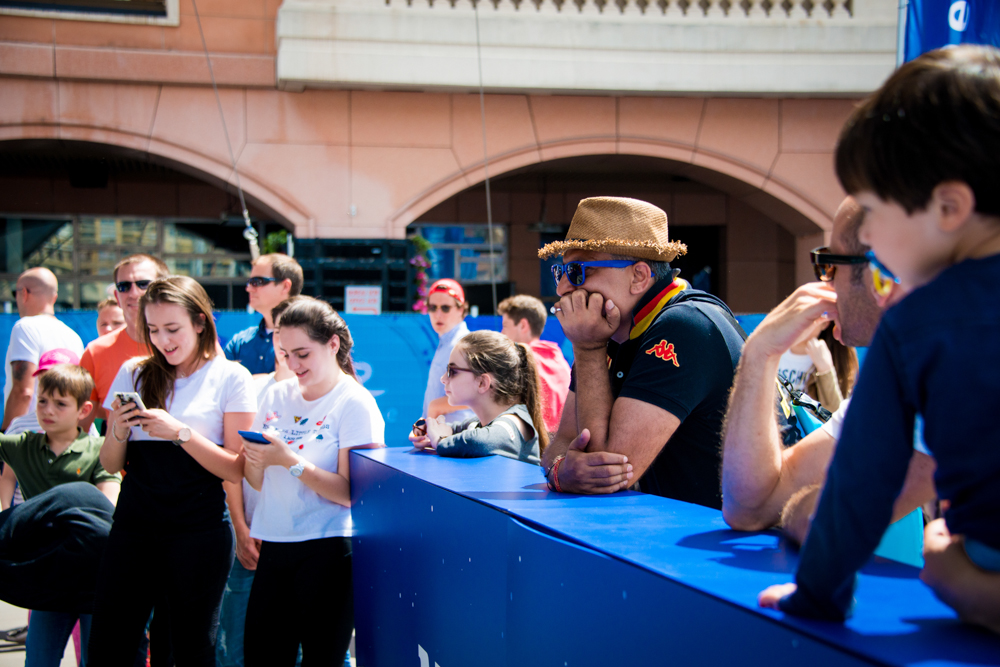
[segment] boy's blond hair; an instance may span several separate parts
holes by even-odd
[[[76,401],[78,409],[89,400],[95,384],[89,372],[82,367],[70,364],[56,364],[39,375],[39,394],[46,394],[51,395],[58,394],[65,397],[73,397]]]

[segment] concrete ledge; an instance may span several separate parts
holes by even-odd
[[[484,86],[493,91],[521,91],[629,93],[717,93],[757,95],[860,95],[875,89],[894,68],[896,29],[895,18],[879,13],[866,18],[802,19],[693,18],[644,15],[494,11],[489,5],[479,14]],[[416,89],[477,89],[479,84],[475,11],[438,2],[431,9],[414,0],[412,8],[340,1],[324,4],[285,2],[278,12],[278,81],[283,88],[338,86]]]

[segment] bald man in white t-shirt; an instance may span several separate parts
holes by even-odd
[[[58,296],[58,281],[51,271],[43,267],[36,267],[23,272],[18,278],[15,291],[17,308],[21,318],[13,327],[6,356],[6,379],[4,391],[4,413],[0,430],[6,430],[13,419],[33,411],[35,406],[34,376],[41,355],[50,349],[63,348],[71,350],[78,356],[83,354],[83,344],[80,335],[54,317],[54,306]]]

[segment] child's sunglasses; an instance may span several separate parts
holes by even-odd
[[[628,260],[606,260],[604,261],[578,262],[569,262],[562,264],[556,264],[552,265],[551,270],[554,281],[557,287],[563,275],[565,275],[570,284],[577,287],[582,286],[585,282],[586,278],[585,271],[585,267],[598,267],[625,268],[636,263]]]
[[[878,260],[873,250],[869,250],[865,254],[866,259],[868,260],[872,275],[873,283],[876,292],[879,296],[886,297],[891,293],[894,286],[900,282],[898,278],[883,264]]]

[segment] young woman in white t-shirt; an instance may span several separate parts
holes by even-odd
[[[288,305],[275,324],[281,353],[296,378],[276,383],[265,392],[253,428],[264,433],[271,444],[261,445],[244,441],[247,481],[261,492],[251,527],[251,536],[262,541],[246,617],[244,647],[245,667],[292,667],[301,642],[304,667],[342,663],[353,629],[349,447],[384,446],[384,422],[373,396],[357,381],[351,357],[352,338],[342,318],[324,301],[299,297]]]
[[[178,666],[215,666],[214,646],[219,606],[233,559],[234,540],[221,481],[241,481],[244,463],[238,430],[251,427],[257,404],[250,372],[219,354],[211,302],[202,286],[189,277],[173,276],[151,283],[139,303],[138,328],[152,356],[125,362],[113,382],[104,406],[111,412],[100,459],[106,471],[127,471],[98,575],[89,658],[94,665],[132,665],[150,613],[153,608],[158,619],[154,630],[164,628]],[[117,393],[138,391],[146,410],[129,401],[121,405]],[[154,633],[151,638],[154,654],[161,639]]]

